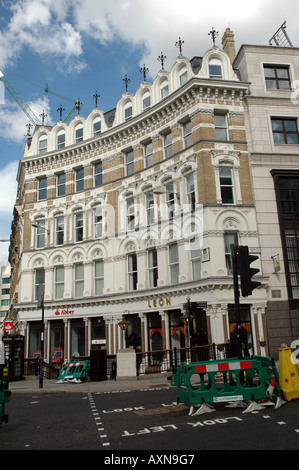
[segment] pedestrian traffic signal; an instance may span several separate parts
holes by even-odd
[[[253,268],[250,267],[251,263],[258,259],[258,256],[252,255],[249,254],[248,246],[239,246],[239,268],[241,283],[241,292],[243,297],[248,297],[246,296],[252,295],[252,291],[261,285],[261,283],[252,279],[252,277],[259,272],[259,269]]]

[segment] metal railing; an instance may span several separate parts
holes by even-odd
[[[30,375],[39,376],[40,367],[40,363],[39,359],[31,358],[26,358],[28,359],[24,359],[24,375]],[[58,368],[51,365],[46,362],[43,362],[43,377],[47,378],[48,379],[57,379],[59,374],[59,370]]]
[[[173,370],[173,368],[186,363],[222,359],[229,357],[230,353],[230,348],[229,350],[230,343],[214,344],[210,344],[201,346],[194,346],[191,348],[176,348],[172,349],[143,352],[136,352],[137,375],[149,374],[153,373],[168,372]]]

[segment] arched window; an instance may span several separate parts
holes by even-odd
[[[42,154],[47,152],[47,138],[46,134],[43,134],[43,135],[39,137],[39,142],[38,140],[39,148],[39,154]]]
[[[188,80],[188,76],[187,69],[188,68],[184,67],[180,70],[179,75],[179,80],[180,86],[184,85]]]
[[[142,97],[142,109],[144,110],[150,107],[151,102],[150,99],[150,95],[149,91],[148,91],[144,93]]]
[[[168,80],[163,80],[160,86],[160,89],[161,99],[165,98],[169,93],[169,89]]]
[[[124,106],[124,117],[125,121],[126,121],[132,118],[132,104],[129,100]]]
[[[212,58],[209,62],[209,77],[212,79],[222,79],[223,77],[222,64],[220,60],[216,58]]]
[[[101,120],[99,116],[98,118],[96,118],[93,122],[93,136],[96,136],[101,134]]]
[[[58,149],[66,147],[65,146],[65,131],[66,130],[62,129],[57,133],[57,147]]]
[[[75,127],[75,143],[77,143],[83,141],[83,126],[81,123],[79,124]]]

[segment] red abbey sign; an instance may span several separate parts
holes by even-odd
[[[74,314],[74,310],[64,309],[63,308],[60,312],[58,309],[55,311],[55,315],[59,316],[60,315],[72,315]]]
[[[3,330],[6,332],[12,331],[13,329],[13,321],[4,321],[3,324]]]

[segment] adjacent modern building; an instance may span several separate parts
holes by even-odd
[[[275,356],[282,343],[290,344],[294,339],[298,339],[299,329],[299,221],[299,143],[298,130],[299,108],[299,48],[294,47],[242,45],[233,64],[242,80],[250,82],[250,93],[245,96],[244,105],[246,129],[256,211],[261,253],[262,273],[269,279],[267,309],[266,313],[269,345],[271,353]]]
[[[241,323],[246,328],[250,353],[269,354],[267,325],[273,328],[272,318],[281,306],[287,316],[291,292],[295,301],[297,289],[292,270],[293,265],[288,250],[297,229],[284,214],[287,201],[279,196],[279,188],[294,181],[285,172],[291,169],[296,179],[296,143],[281,143],[281,139],[298,137],[296,124],[298,111],[296,106],[290,108],[290,91],[267,90],[275,65],[288,65],[291,74],[296,73],[295,48],[288,48],[290,63],[277,47],[242,46],[235,59],[233,32],[227,29],[222,40],[222,50],[215,45],[201,57],[187,58],[178,56],[170,71],[160,70],[152,83],[142,82],[134,95],[125,91],[112,111],[105,112],[95,107],[85,119],[79,113],[67,124],[59,120],[53,127],[37,126],[26,147],[18,169],[18,187],[10,251],[12,274],[11,314],[17,332],[25,336],[25,357],[32,357],[40,348],[41,309],[37,307],[39,285],[44,285],[45,358],[49,363],[58,349],[66,360],[74,355],[87,356],[94,347],[105,348],[108,354],[115,354],[118,349],[131,345],[140,351],[155,351],[189,346],[189,336],[181,318],[189,299],[195,306],[192,312],[193,344],[226,344],[236,324],[230,244],[247,246],[260,257],[255,263],[261,284],[250,297],[241,298]],[[119,322],[127,321],[127,330],[120,329]],[[280,263],[280,271],[274,269],[273,260]],[[289,195],[296,195],[295,188],[288,187]],[[291,131],[281,131],[284,125]]]

